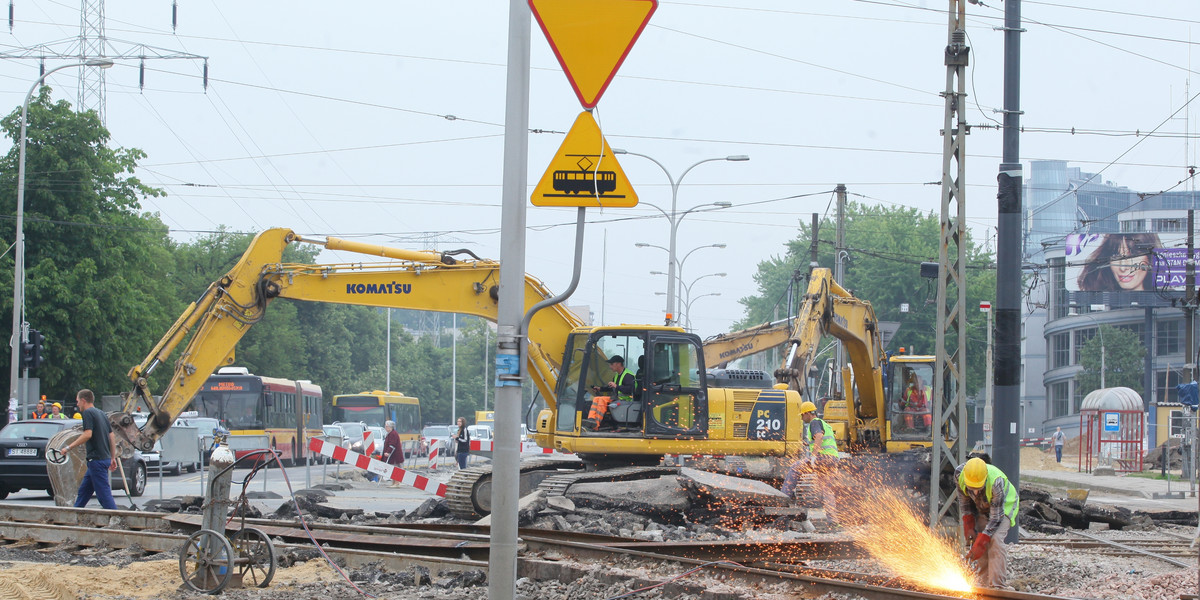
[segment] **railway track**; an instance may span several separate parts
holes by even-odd
[[[648,542],[575,532],[521,529],[519,576],[568,583],[586,575],[603,581],[607,575],[597,575],[596,562],[651,565],[645,572],[662,573],[663,580],[644,579],[634,582],[646,586],[664,583],[671,575],[706,566],[709,573],[742,589],[783,584],[806,596],[833,593],[873,600],[938,600],[964,597],[899,585],[893,578],[806,565],[807,561],[859,560],[866,556],[852,541],[836,539],[782,542],[721,541],[711,542]],[[200,515],[66,508],[0,503],[0,547],[67,550],[102,547],[114,550],[138,547],[148,554],[174,558],[188,534],[200,529]],[[480,526],[431,524],[348,525],[311,523],[312,533],[331,557],[352,568],[374,564],[382,569],[401,571],[419,564],[433,570],[487,570],[488,529]],[[247,518],[246,525],[265,531],[280,552],[311,550],[312,546],[298,522]],[[987,600],[1053,600],[1053,596],[984,589],[967,596]],[[668,584],[679,593],[698,593],[714,600],[731,599],[741,595],[708,593],[686,579]],[[629,574],[613,573],[613,582],[630,580]]]

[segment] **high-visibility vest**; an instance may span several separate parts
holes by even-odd
[[[822,427],[822,436],[821,446],[814,451],[818,454],[829,455],[833,457],[838,457],[838,453],[836,441],[832,427],[822,419],[814,418],[813,421],[819,422]],[[812,444],[811,422],[804,427],[804,432],[805,440],[808,444]]]
[[[627,369],[614,375],[613,383],[619,388],[621,386],[625,376],[634,377],[634,374]],[[632,401],[632,395],[620,392],[618,388],[616,396],[617,400],[624,401]]]
[[[1010,526],[1015,526],[1017,522],[1019,496],[1015,486],[1011,485],[1007,478],[1001,470],[990,464],[987,467],[987,475],[984,485],[985,497],[990,506],[992,501],[994,483],[998,478],[1004,481],[1005,496],[1003,510],[1004,514],[1010,518]],[[965,481],[965,476],[960,472],[958,483],[960,489],[965,495],[970,496]]]

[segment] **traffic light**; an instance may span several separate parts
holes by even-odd
[[[21,350],[21,362],[23,368],[30,369],[37,368],[44,362],[43,349],[44,336],[37,330],[31,329],[29,332],[29,338],[27,342],[22,343]]]
[[[37,368],[44,362],[43,349],[44,336],[37,330],[30,329],[30,343],[33,345],[30,360],[30,368]]]

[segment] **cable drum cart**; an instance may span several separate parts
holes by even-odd
[[[222,438],[210,459],[210,468],[213,473],[205,500],[201,530],[189,536],[179,551],[179,568],[182,579],[189,588],[204,594],[218,594],[232,582],[236,588],[251,585],[261,588],[268,586],[276,571],[276,552],[267,534],[258,529],[246,527],[245,516],[248,505],[245,494],[245,489],[258,470],[266,467],[268,460],[279,461],[272,450],[254,451],[237,460]],[[233,469],[237,464],[258,458],[253,469],[240,483],[244,491],[236,501],[229,500]],[[230,537],[226,535],[229,507],[236,504],[238,508],[238,527]]]

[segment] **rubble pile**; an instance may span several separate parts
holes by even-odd
[[[1090,530],[1094,523],[1102,524],[1109,529],[1118,530],[1141,531],[1152,529],[1160,524],[1196,525],[1196,512],[1169,511],[1150,513],[1139,511],[1131,511],[1123,507],[1108,508],[1070,499],[1055,498],[1048,491],[1030,486],[1024,486],[1020,491],[1020,525],[1026,529],[1041,533],[1060,533],[1066,529]]]

